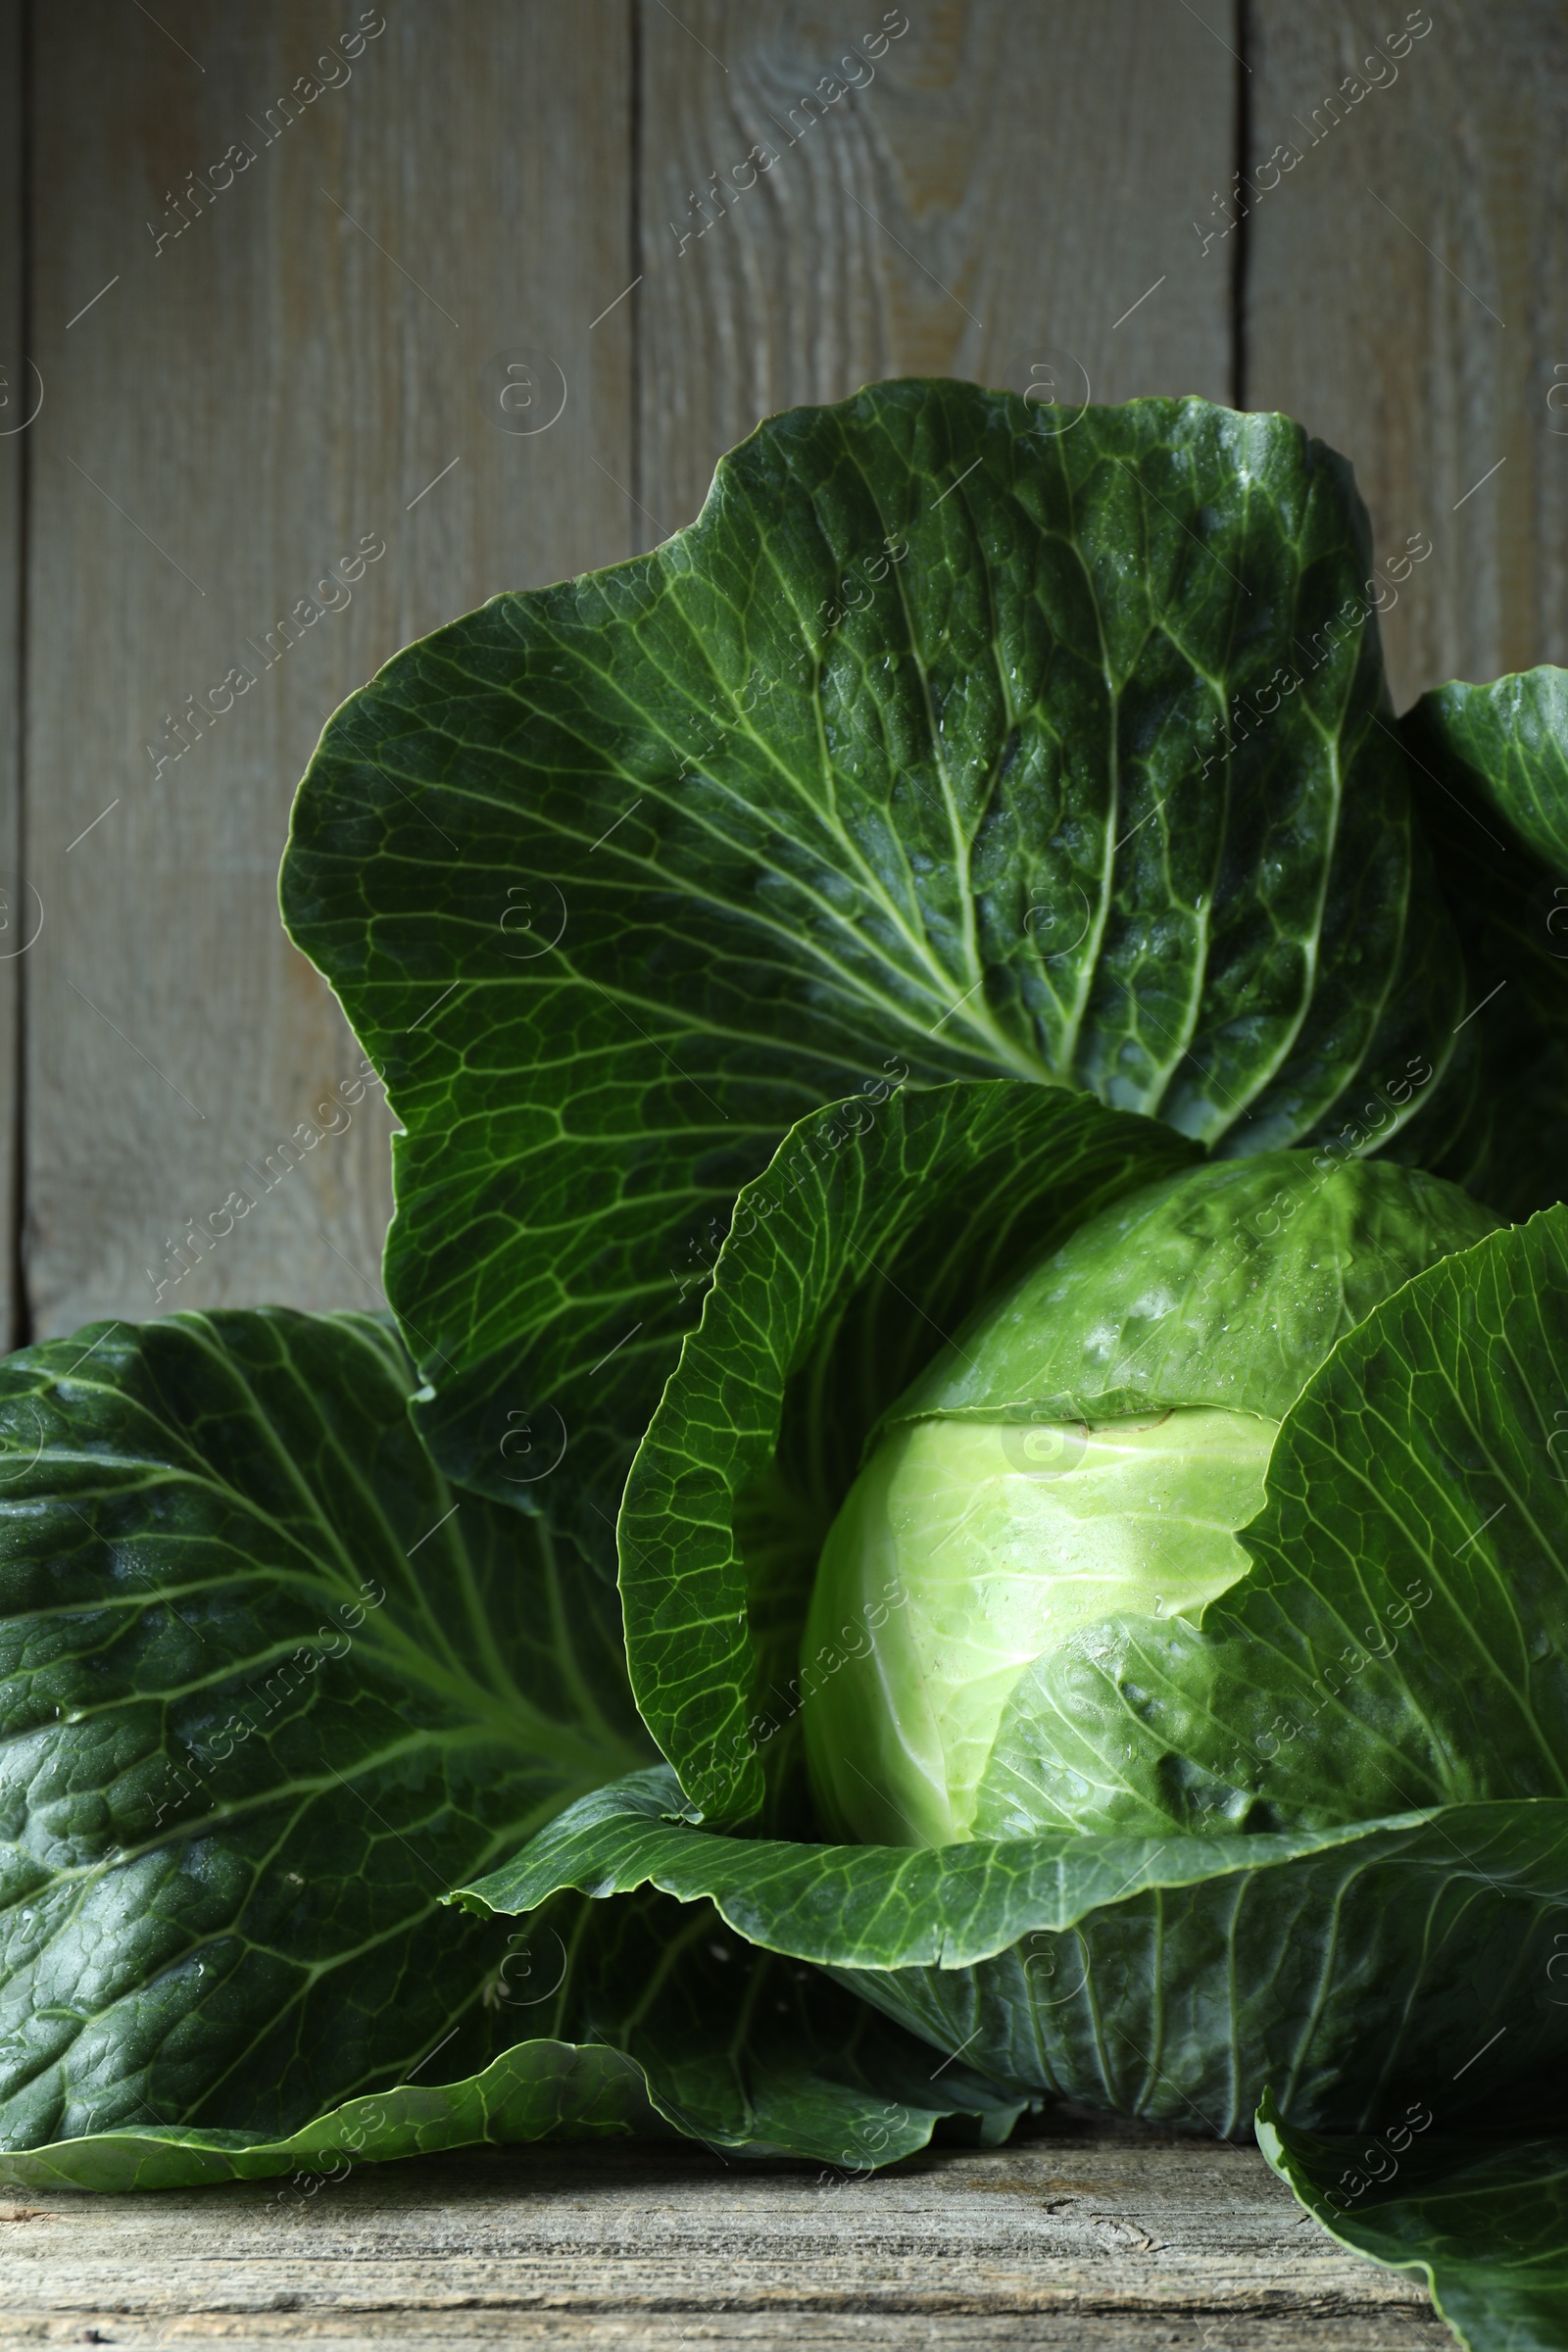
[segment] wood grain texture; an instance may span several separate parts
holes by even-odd
[[[1568,662],[1568,388],[1547,408],[1552,383],[1568,387],[1568,19],[1552,0],[1434,6],[1431,32],[1390,60],[1385,37],[1429,15],[1398,0],[1328,0],[1304,10],[1286,0],[1256,0],[1250,14],[1253,169],[1289,140],[1301,157],[1249,219],[1246,392],[1249,406],[1287,410],[1352,459],[1383,556],[1423,530],[1436,546],[1383,620],[1397,707],[1448,676],[1481,680],[1546,661]]]
[[[36,8],[36,315],[48,402],[37,426],[29,612],[29,842],[47,929],[28,960],[27,1270],[39,1332],[225,1301],[372,1306],[390,1190],[385,1109],[318,1110],[359,1058],[336,1005],[279,929],[274,884],[294,787],[329,711],[401,645],[505,587],[531,586],[625,554],[623,479],[630,448],[630,313],[588,323],[629,279],[629,24],[623,0],[595,1],[596,41],[547,0],[489,10],[397,10],[352,61],[318,65],[362,20],[361,1],[283,0],[263,10],[173,0],[148,14],[118,0],[89,0],[77,11]],[[238,665],[255,680],[180,753],[173,718]],[[181,1267],[169,1249],[235,1195],[255,1203]],[[501,416],[494,354],[520,351],[533,411]],[[365,535],[387,548],[343,596],[318,586]],[[211,185],[232,145],[255,159],[205,198],[188,172]],[[547,430],[498,429],[547,417],[559,378],[565,409]]]
[[[33,934],[35,910],[26,894],[21,841],[22,790],[23,583],[25,469],[39,382],[26,365],[24,302],[24,111],[26,90],[24,0],[0,0],[0,1352],[19,1343],[16,1231],[18,1212],[19,1012],[27,942]]]
[[[1230,285],[1223,262],[1203,265],[1189,216],[1228,179],[1233,161],[1236,63],[1196,17],[1161,0],[1057,0],[1019,11],[995,0],[947,0],[907,11],[867,0],[847,12],[797,0],[764,0],[740,12],[716,0],[691,0],[674,18],[654,4],[645,8],[639,396],[641,525],[648,539],[688,521],[702,504],[716,458],[769,413],[796,403],[838,400],[869,380],[906,373],[949,374],[1024,391],[1052,368],[1060,397],[1115,401],[1150,392],[1230,397]]]
[[[1070,2127],[1051,2137],[986,2153],[937,2153],[847,2186],[800,2165],[726,2163],[694,2146],[538,2147],[367,2169],[308,2199],[266,2182],[155,2198],[54,2198],[0,2226],[5,2344],[79,2340],[90,2327],[119,2344],[491,2345],[506,2342],[627,2347],[939,2344],[956,2352],[986,2344],[1243,2347],[1250,2352],[1409,2352],[1452,2343],[1417,2288],[1340,2250],[1303,2215],[1254,2151],[1125,2131]]]

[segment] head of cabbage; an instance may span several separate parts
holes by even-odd
[[[1007,2088],[1227,2134],[1250,2130],[1265,2094],[1301,2130],[1373,2132],[1441,2082],[1445,2131],[1471,2113],[1515,2130],[1568,2062],[1559,1936],[1568,1897],[1568,1208],[1506,1229],[1462,1193],[1399,1164],[1324,1152],[1201,1161],[1144,1122],[1046,1090],[967,1080],[891,1101],[851,1150],[842,1109],[815,1115],[742,1199],[710,1294],[642,1447],[619,1523],[630,1648],[669,1764],[598,1793],[551,1831],[511,1907],[567,1885],[602,1893],[653,1883],[687,1902],[710,1900],[750,1942],[815,1967],[954,2061]]]
[[[1415,1274],[1495,1230],[1498,1221],[1451,1184],[1383,1161],[1322,1165],[1296,1152],[1201,1167],[1135,1192],[1081,1225],[1062,1247],[981,1306],[880,1421],[821,1552],[803,1647],[804,1736],[815,1808],[828,1833],[861,1842],[933,1846],[1060,1824],[1063,1775],[1054,1776],[1052,1807],[1032,1803],[1013,1718],[1039,1700],[1040,1669],[1113,1619],[1182,1616],[1193,1621],[1250,1571],[1239,1534],[1261,1509],[1271,1450],[1283,1417],[1341,1339]],[[1116,1828],[1099,1788],[1066,1774],[1077,1828]],[[1029,1723],[1027,1747],[1051,1754],[1051,1724]]]

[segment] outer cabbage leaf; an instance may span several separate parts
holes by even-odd
[[[937,2132],[992,2143],[1004,2139],[1028,2102],[1028,2095],[986,2079],[969,2064],[933,2068],[929,2045],[817,1970],[730,1935],[714,1907],[643,1894],[612,1905],[566,1896],[559,1935],[570,1954],[571,1975],[562,1988],[559,2031],[612,2042],[641,2066],[654,2107],[684,2133],[754,2155],[785,2152],[862,2172],[917,2150]],[[521,1941],[542,1972],[548,1947],[543,1937],[559,1907],[548,1903],[528,1920]]]
[[[419,1421],[439,1459],[464,1482],[549,1514],[602,1559],[635,1436],[646,1425],[738,1190],[813,1103],[890,1082],[1002,1074],[1087,1090],[1233,1153],[1310,1137],[1421,1061],[1440,1072],[1458,1017],[1463,977],[1411,818],[1401,752],[1386,727],[1365,519],[1345,463],[1286,419],[1160,399],[1073,416],[954,381],[900,381],[771,419],[721,464],[699,520],[636,562],[490,604],[404,652],[330,722],[297,802],[281,891],[290,933],[335,986],[401,1116],[387,1290],[429,1387]]]
[[[357,2164],[483,2142],[677,2132],[749,2154],[788,2153],[860,2171],[914,2151],[938,2130],[1004,2138],[1025,2104],[962,2066],[933,2071],[929,2047],[811,1968],[739,1944],[711,1910],[645,1893],[611,1906],[567,1896],[545,1906],[522,1933],[509,1933],[487,1994],[498,2029],[531,2033],[469,2079],[418,2081],[352,2100],[284,2136],[238,2129],[134,2125],[0,2157],[0,2177],[17,2186],[125,2190],[291,2174],[278,2201],[291,2214]]]
[[[1068,1831],[932,1848],[828,1845],[726,1836],[679,1818],[679,1788],[660,1767],[579,1801],[510,1865],[461,1891],[478,1915],[526,1914],[567,1886],[607,1897],[649,1884],[687,1902],[710,1902],[751,1942],[812,1961],[938,2047],[1024,2090],[1228,2135],[1245,2132],[1267,2086],[1293,2121],[1317,2130],[1371,2130],[1442,2081],[1446,2119],[1552,2100],[1568,2045],[1568,2009],[1551,1975],[1568,1888],[1568,1802],[1542,1800],[1458,1806],[1313,1832],[1123,1838]]]
[[[1463,946],[1470,995],[1449,1075],[1395,1143],[1394,1150],[1464,1184],[1506,1215],[1517,1217],[1557,1201],[1568,1187],[1568,672],[1546,666],[1485,686],[1451,683],[1424,695],[1399,725],[1423,830],[1433,846],[1441,886]]]
[[[1257,2136],[1267,2160],[1328,2232],[1354,2251],[1426,2282],[1436,2307],[1470,2352],[1563,2352],[1568,2345],[1568,2140],[1554,2139],[1414,2138],[1401,2121],[1370,2139],[1336,2140],[1285,2124],[1266,2098],[1257,2116]]]
[[[137,1332],[108,1325],[21,1353],[0,1366],[0,1800],[6,1843],[0,1850],[0,2170],[16,2183],[125,2188],[298,2171],[292,2198],[354,2163],[479,2140],[677,2128],[727,2145],[782,2148],[838,2163],[919,2146],[956,2109],[1002,2133],[1020,2110],[966,2070],[932,2086],[923,2046],[808,1969],[736,1949],[710,1917],[654,1896],[608,1908],[568,1898],[519,1935],[440,1908],[450,1884],[502,1857],[565,1802],[651,1752],[629,1700],[612,1590],[555,1551],[544,1524],[445,1485],[408,1423],[412,1368],[391,1329],[371,1319],[273,1311],[174,1317]]]
[[[703,1315],[637,1454],[621,1516],[622,1590],[631,1681],[645,1719],[695,1803],[710,1820],[746,1821],[762,1807],[766,1778],[785,1803],[799,1699],[798,1657],[821,1540],[856,1474],[865,1437],[976,1298],[1111,1200],[1194,1162],[1196,1151],[1160,1124],[1107,1111],[1092,1101],[1003,1081],[963,1081],[895,1098],[873,1119],[861,1105],[834,1105],[800,1122],[767,1171],[741,1194]]]
[[[656,2132],[668,2127],[648,2101],[644,2073],[617,2049],[536,2038],[506,2048],[479,2075],[454,2082],[401,2084],[375,2095],[354,2098],[282,2137],[223,2128],[131,2126],[0,2155],[0,2178],[10,2186],[41,2191],[62,2187],[113,2192],[202,2185],[219,2180],[292,2176],[282,2201],[301,2204],[361,2162],[435,2153],[448,2147],[546,2138]]]
[[[1484,686],[1454,681],[1425,693],[1403,722],[1416,749],[1439,751],[1476,783],[1493,811],[1504,818],[1510,830],[1554,873],[1568,876],[1568,670],[1544,664],[1528,672],[1508,674]]]
[[[507,1853],[564,1803],[649,1754],[625,1683],[613,1596],[592,1577],[562,1575],[543,1525],[446,1486],[407,1420],[413,1370],[391,1328],[365,1317],[268,1310],[175,1317],[140,1330],[105,1325],[15,1354],[0,1367],[0,2129],[11,2149],[150,2130],[281,2147],[324,2112],[416,2074],[444,2051],[444,2074],[478,2075],[514,2036],[514,2014],[497,1996],[506,1939],[457,1931],[438,1903],[455,1877]],[[602,2110],[610,2093],[594,2063],[555,2055],[532,2087],[505,2094]]]

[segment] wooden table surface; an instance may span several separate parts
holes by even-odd
[[[609,2348],[838,2346],[1193,2347],[1193,2352],[1438,2352],[1453,2341],[1419,2289],[1340,2250],[1298,2207],[1255,2151],[1128,2131],[1057,2128],[1000,2151],[934,2151],[887,2175],[845,2182],[803,2164],[730,2161],[687,2144],[546,2145],[368,2167],[307,2199],[268,2182],[140,2197],[57,2196],[0,2206],[0,2344],[112,2343],[122,2347],[307,2345],[319,2352],[394,2342],[410,2352],[506,2343]]]

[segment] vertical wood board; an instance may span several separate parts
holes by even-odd
[[[274,885],[294,789],[326,715],[403,644],[503,588],[530,586],[627,553],[621,474],[630,450],[631,314],[588,323],[630,276],[628,14],[618,0],[593,11],[599,41],[544,0],[494,11],[381,11],[289,0],[261,12],[172,0],[150,16],[108,0],[37,12],[35,265],[38,354],[50,394],[37,427],[30,588],[29,844],[48,927],[28,959],[27,1268],[39,1332],[222,1302],[378,1307],[378,1256],[390,1200],[387,1113],[342,1099],[359,1054],[326,989],[281,934]],[[432,825],[432,862],[454,853]]]
[[[1386,609],[1382,624],[1397,708],[1449,676],[1480,680],[1568,656],[1568,18],[1549,0],[1421,8],[1331,0],[1305,11],[1283,0],[1254,0],[1251,165],[1280,182],[1257,195],[1250,216],[1246,318],[1248,405],[1287,410],[1352,459],[1382,558],[1394,557],[1412,533],[1429,536],[1434,550]],[[1432,28],[1402,51],[1402,34],[1425,21]]]
[[[22,838],[22,721],[25,469],[41,395],[41,377],[28,364],[24,308],[24,170],[25,42],[24,0],[0,0],[0,1351],[17,1344],[23,1334],[17,1279],[18,1160],[20,1095],[20,1012],[25,959],[37,942],[37,906],[27,892]]]
[[[869,0],[847,13],[799,0],[767,0],[739,12],[715,0],[693,0],[673,17],[656,5],[644,9],[642,358],[637,371],[644,542],[692,518],[719,456],[767,414],[797,403],[838,400],[873,379],[910,373],[955,375],[1022,392],[1051,382],[1062,404],[1159,393],[1230,397],[1231,291],[1226,259],[1201,256],[1189,218],[1232,169],[1236,64],[1224,41],[1165,0],[1063,0],[1022,11],[980,0],[906,8]]]

